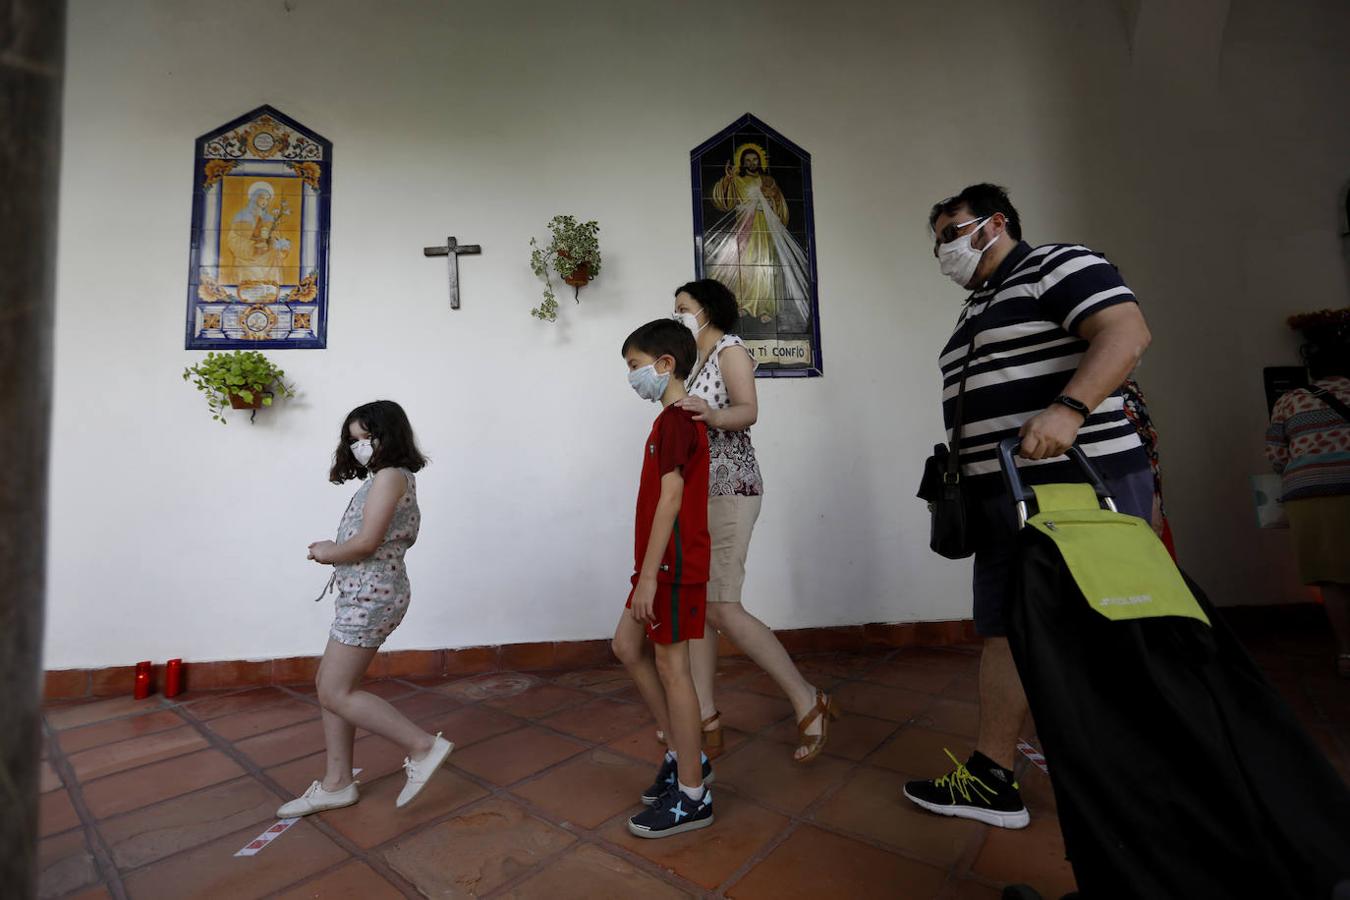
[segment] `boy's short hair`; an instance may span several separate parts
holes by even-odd
[[[697,358],[697,346],[693,335],[686,326],[672,319],[659,319],[644,324],[631,333],[623,343],[621,354],[626,357],[631,348],[656,358],[665,355],[671,355],[675,361],[674,376],[684,381],[689,375]]]

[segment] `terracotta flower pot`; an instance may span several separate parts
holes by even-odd
[[[579,288],[588,284],[591,279],[590,269],[588,263],[583,262],[574,269],[571,275],[566,276],[563,280],[567,284],[575,288]]]
[[[230,393],[229,398],[232,409],[259,409],[263,407],[263,401],[265,392],[259,391],[253,391],[253,400],[251,403],[245,400],[239,395],[235,393]]]

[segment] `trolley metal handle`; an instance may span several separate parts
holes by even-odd
[[[1000,441],[998,447],[999,460],[1006,487],[1017,508],[1019,529],[1025,526],[1028,516],[1028,503],[1035,500],[1035,493],[1023,483],[1014,459],[1020,449],[1021,436],[1013,436]],[[1105,482],[1080,447],[1074,445],[1068,448],[1066,454],[1079,468],[1103,505],[1113,512],[1117,511],[1116,504]]]

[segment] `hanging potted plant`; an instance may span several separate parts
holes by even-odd
[[[271,405],[275,396],[294,397],[294,389],[283,381],[284,372],[260,352],[239,350],[232,353],[210,353],[196,365],[185,368],[182,376],[185,381],[192,380],[198,390],[206,394],[209,409],[214,420],[227,424],[224,413],[227,403],[231,408],[255,410]]]
[[[579,303],[579,290],[600,274],[601,258],[598,240],[599,225],[595,220],[579,223],[572,215],[557,215],[549,221],[550,240],[542,247],[535,238],[531,238],[531,267],[535,275],[544,281],[543,302],[531,311],[531,315],[545,321],[556,321],[558,306],[550,272],[557,274],[565,283],[574,288],[574,297]]]

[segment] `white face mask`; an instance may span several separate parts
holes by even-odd
[[[364,467],[368,466],[374,454],[374,443],[372,439],[364,439],[357,441],[351,445],[351,451],[358,464]]]
[[[671,373],[657,373],[653,363],[627,373],[630,385],[642,399],[654,402],[660,401],[664,394],[671,377]]]
[[[941,272],[963,288],[970,287],[976,269],[983,254],[1001,238],[1001,234],[994,237],[982,249],[976,249],[971,246],[972,239],[992,216],[981,220],[970,220],[957,226],[958,229],[978,222],[977,227],[967,234],[939,246],[938,257]]]
[[[671,318],[687,327],[696,338],[707,323],[702,326],[698,325],[698,315],[686,312],[677,311],[672,313]]]

